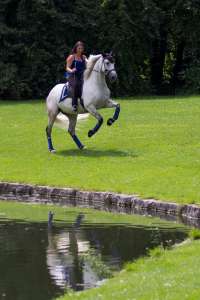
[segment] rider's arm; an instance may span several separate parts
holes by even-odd
[[[71,68],[74,58],[74,56],[73,55],[69,55],[66,61],[66,70],[67,72],[72,73],[76,71],[76,68],[71,69],[73,68]]]

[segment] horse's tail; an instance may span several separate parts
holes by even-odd
[[[60,113],[59,113],[56,118],[55,123],[56,126],[58,127],[66,130],[68,128],[69,124],[69,119],[64,114]],[[88,118],[89,114],[88,113],[86,114],[82,114],[78,115],[77,120],[77,122],[86,120]]]

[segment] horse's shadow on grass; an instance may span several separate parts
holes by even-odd
[[[65,150],[57,151],[55,155],[67,157],[66,156],[70,157],[74,156],[79,157],[137,157],[138,155],[132,152],[117,150],[111,150],[113,149],[108,150],[104,150],[86,149],[81,150],[77,149],[67,149]]]

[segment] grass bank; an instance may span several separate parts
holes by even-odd
[[[151,257],[141,258],[133,263],[129,263],[122,271],[107,281],[101,287],[89,290],[79,293],[74,293],[70,291],[58,300],[66,300],[75,299],[84,300],[106,300],[111,299],[122,300],[126,299],[146,300],[163,300],[167,299],[180,300],[186,299],[195,300],[199,299],[200,287],[199,288],[200,264],[199,256],[200,248],[200,241],[187,241],[189,242],[176,247],[172,250],[155,249],[151,251]],[[49,209],[55,213],[55,221],[73,223],[80,212],[85,214],[84,223],[90,224],[107,223],[124,224],[138,226],[149,226],[162,228],[171,227],[184,227],[180,224],[176,224],[158,219],[133,215],[127,215],[115,214],[88,209],[63,207],[48,205],[37,205],[12,202],[0,201],[0,218],[4,218],[38,222],[42,222],[47,221]]]
[[[1,142],[0,169],[0,180],[4,181],[21,182],[45,185],[64,186],[103,191],[107,190],[126,193],[136,193],[142,197],[159,199],[183,203],[200,203],[200,190],[199,186],[200,178],[200,105],[199,97],[191,97],[187,98],[175,98],[128,100],[121,101],[121,114],[119,120],[111,128],[104,125],[97,135],[91,138],[87,138],[87,131],[96,123],[92,117],[79,126],[78,134],[83,143],[87,145],[88,149],[83,151],[77,150],[73,142],[64,130],[55,127],[53,134],[54,143],[57,150],[55,155],[48,154],[46,140],[44,129],[47,121],[44,101],[28,101],[24,102],[0,101],[0,119],[1,125],[0,138]],[[106,110],[102,111],[105,120],[112,114],[112,110]]]
[[[195,300],[199,299],[200,291],[199,281],[200,271],[200,262],[199,257],[200,245],[200,241],[191,241],[183,245],[179,246],[172,250],[161,250],[157,249],[153,250],[150,257],[140,259],[133,263],[128,264],[126,268],[115,277],[109,280],[99,288],[89,290],[79,293],[70,293],[58,299],[60,300],[77,300],[75,299],[84,300],[109,300],[113,299],[118,300],[184,300]]]
[[[129,263],[124,269],[113,278],[108,280],[103,286],[80,293],[76,293],[70,292],[58,300],[80,299],[95,300],[93,299],[106,300],[111,299],[122,300],[127,299],[146,300],[144,299],[160,300],[169,299],[167,300],[197,299],[200,292],[200,288],[198,284],[200,273],[200,263],[199,259],[200,241],[194,241],[177,247],[170,251],[165,251],[161,249],[156,249],[151,252],[151,257],[146,258],[142,258],[133,263]],[[124,224],[138,226],[144,226],[164,228],[175,227],[184,227],[180,224],[176,224],[155,218],[136,216],[138,215],[127,215],[115,214],[88,209],[53,206],[51,205],[37,205],[12,202],[0,201],[0,218],[4,218],[36,222],[47,222],[47,218],[49,210],[55,213],[54,222],[60,222],[73,223],[80,212],[85,214],[84,223],[89,224],[107,223],[112,224]]]

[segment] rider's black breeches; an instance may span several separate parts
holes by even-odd
[[[81,98],[82,94],[82,90],[83,82],[82,78],[80,78],[76,76],[74,76],[74,73],[71,77],[70,75],[69,81],[68,79],[72,94],[72,105],[77,105],[78,103],[78,98]]]

